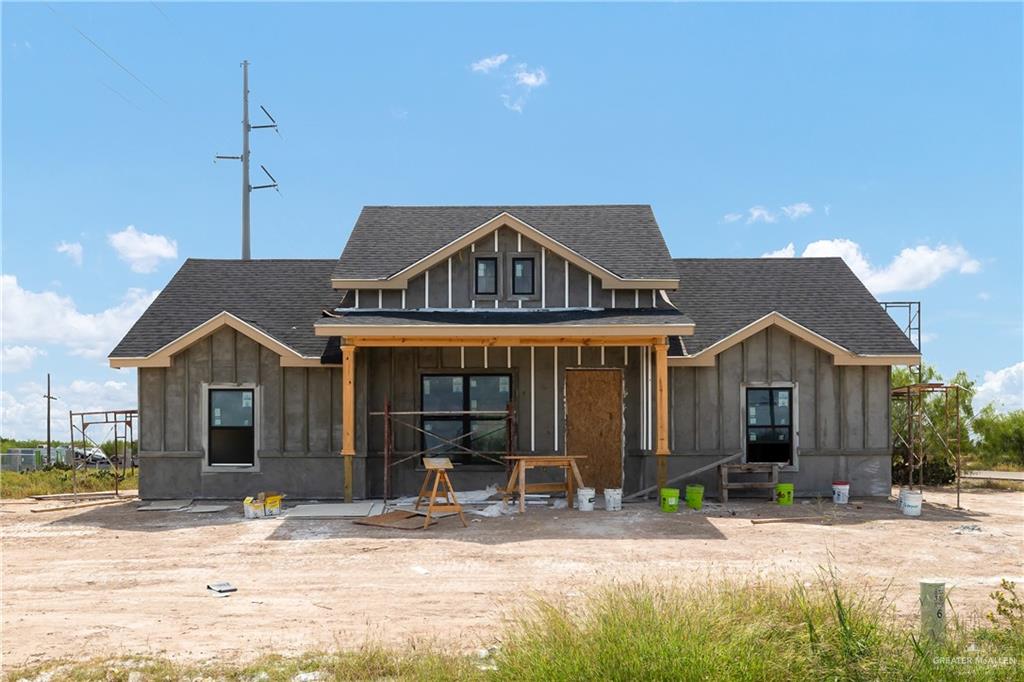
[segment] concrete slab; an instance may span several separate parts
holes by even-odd
[[[177,511],[189,507],[192,503],[192,499],[179,499],[175,500],[163,500],[153,501],[145,505],[138,507],[137,511]]]
[[[361,501],[349,503],[324,503],[298,505],[285,511],[285,518],[331,518],[364,517],[369,516],[377,503],[373,501]]]
[[[220,512],[228,509],[230,505],[222,505],[198,504],[182,510],[187,513],[211,513]]]

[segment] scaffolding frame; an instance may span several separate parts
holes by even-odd
[[[87,461],[86,452],[89,447],[99,449],[101,445],[89,437],[88,430],[89,426],[113,426],[114,454],[109,459],[114,475],[114,497],[120,497],[120,481],[128,467],[135,468],[135,456],[138,448],[132,446],[135,442],[134,435],[138,431],[139,413],[137,409],[125,409],[123,410],[69,411],[69,426],[73,492],[74,500],[77,501],[78,490],[77,485],[77,472],[79,468],[85,468]],[[76,442],[80,442],[83,455],[81,465],[75,454]]]
[[[373,417],[382,417],[384,421],[384,500],[386,505],[391,497],[391,468],[410,460],[434,455],[441,456],[453,451],[477,456],[504,466],[508,474],[509,460],[493,457],[491,453],[473,449],[468,445],[472,438],[482,438],[505,430],[506,437],[506,456],[514,454],[514,445],[517,439],[517,420],[513,403],[509,402],[505,410],[435,411],[392,411],[390,400],[386,400],[383,411],[368,413]],[[420,426],[422,417],[447,417],[458,416],[502,418],[502,426],[483,432],[473,431],[448,439],[425,430]],[[431,447],[409,450],[396,450],[394,440],[397,425],[411,430],[416,437],[428,436],[439,442]]]
[[[956,508],[961,509],[960,498],[961,488],[963,424],[961,418],[962,393],[967,390],[956,384],[928,383],[916,383],[891,389],[892,406],[902,403],[906,405],[906,422],[902,424],[893,423],[894,449],[901,445],[906,451],[905,459],[908,469],[908,487],[913,490],[916,472],[918,489],[923,485],[923,466],[928,455],[926,438],[929,433],[933,435],[947,455],[955,461],[955,476],[957,499]],[[933,422],[926,411],[932,396],[941,396],[945,428],[941,428]],[[955,410],[955,418],[951,413],[951,409]]]
[[[920,353],[922,352],[922,318],[920,301],[886,301],[881,303],[883,308],[900,326],[905,335],[911,340]],[[916,371],[917,383],[924,383],[923,362],[910,366],[912,374]],[[893,311],[897,311],[901,316],[905,315],[905,321],[900,321],[893,315]]]

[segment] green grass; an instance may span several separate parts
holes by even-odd
[[[633,584],[600,590],[573,604],[535,603],[484,656],[454,654],[429,646],[410,646],[401,651],[370,647],[348,652],[310,653],[297,657],[267,656],[242,667],[228,660],[186,665],[159,658],[126,658],[67,663],[56,662],[8,673],[7,679],[29,678],[49,671],[61,680],[126,680],[131,670],[139,670],[147,681],[191,679],[285,681],[302,672],[321,671],[328,680],[722,680],[1024,680],[1024,609],[1005,584],[991,622],[967,624],[952,617],[944,645],[928,645],[918,640],[916,628],[897,619],[883,595],[869,596],[847,592],[827,573],[814,585],[785,587],[764,583],[680,587]]]
[[[14,499],[38,495],[68,493],[72,492],[72,473],[69,469],[56,469],[20,472],[0,471],[0,498]],[[114,474],[108,470],[89,469],[77,471],[78,492],[91,492],[112,491],[114,487]],[[138,474],[136,469],[127,471],[120,483],[120,489],[138,489]]]

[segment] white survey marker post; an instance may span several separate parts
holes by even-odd
[[[945,583],[933,581],[920,581],[921,632],[924,640],[936,643],[943,641],[945,636]]]

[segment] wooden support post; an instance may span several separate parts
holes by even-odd
[[[346,345],[341,347],[342,353],[342,398],[341,402],[342,410],[342,447],[341,454],[344,459],[344,499],[347,503],[352,501],[353,493],[353,458],[355,454],[355,358],[356,346]]]
[[[659,343],[654,345],[655,355],[656,401],[656,447],[655,454],[657,458],[657,480],[659,487],[664,485],[668,477],[668,461],[667,457],[670,453],[668,430],[669,426],[668,409],[668,368],[667,361],[668,343]]]

